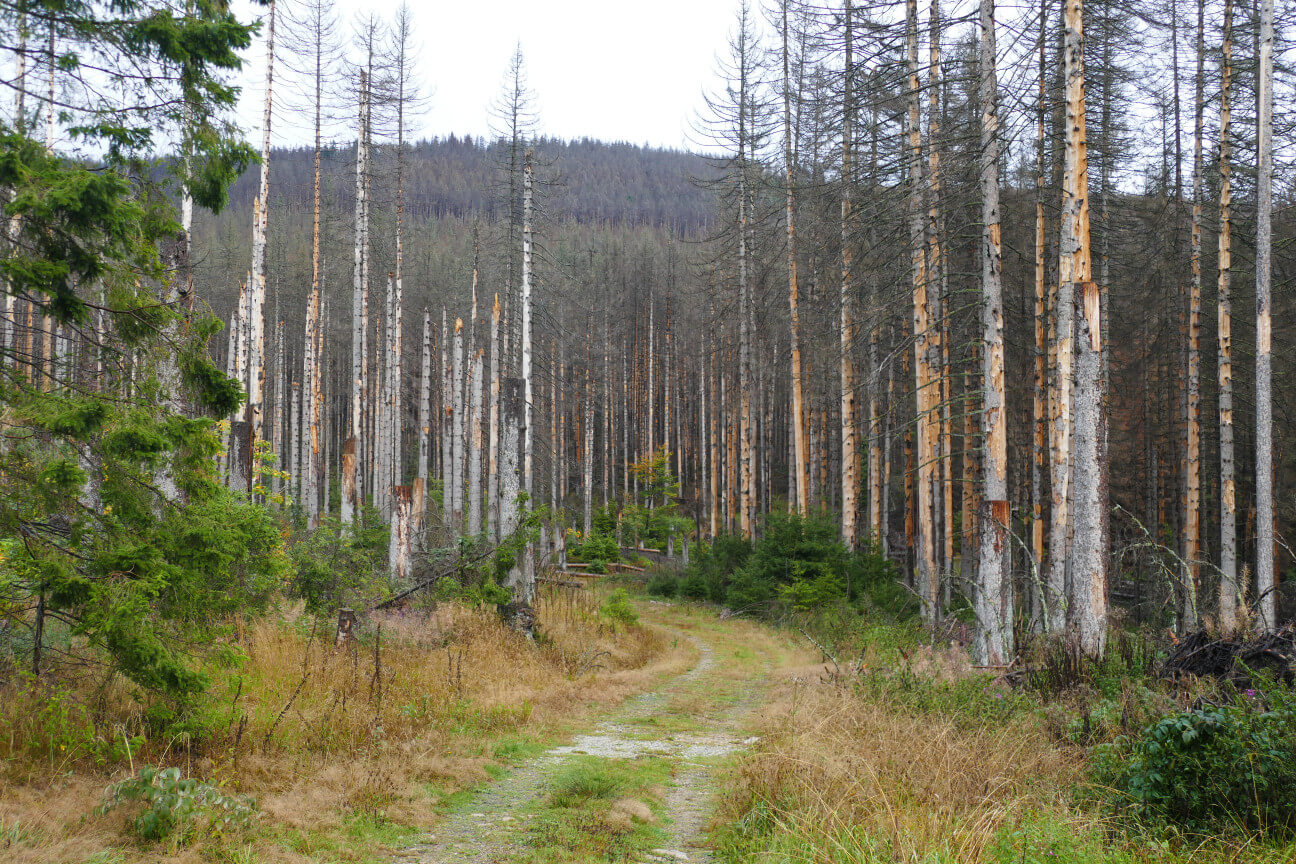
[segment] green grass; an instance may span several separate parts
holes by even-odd
[[[662,814],[660,798],[673,768],[670,760],[655,758],[625,760],[586,756],[572,759],[553,775],[544,795],[532,805],[526,837],[527,849],[522,861],[570,864],[599,861],[633,861],[644,850],[662,842],[663,833],[657,824]]]

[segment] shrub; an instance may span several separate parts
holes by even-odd
[[[602,616],[615,623],[626,625],[632,625],[638,622],[638,613],[634,608],[625,589],[619,587],[605,600],[600,609]]]
[[[143,807],[131,822],[133,830],[144,840],[159,841],[179,831],[180,840],[201,826],[218,833],[244,825],[252,819],[255,805],[251,799],[224,795],[216,786],[193,778],[181,779],[179,768],[158,769],[145,766],[134,776],[109,787],[101,813],[124,804],[139,802]]]
[[[1207,832],[1242,828],[1289,835],[1296,827],[1296,802],[1290,792],[1296,788],[1296,697],[1288,690],[1274,689],[1267,693],[1246,692],[1229,705],[1204,707],[1167,716],[1147,727],[1135,740],[1124,738],[1096,749],[1094,778],[1116,794],[1120,810],[1143,823],[1167,823]]]
[[[650,595],[667,598],[675,597],[680,586],[680,580],[673,574],[661,572],[655,572],[646,584],[646,590]]]
[[[598,533],[592,533],[585,541],[571,550],[571,557],[579,561],[604,564],[621,560],[620,549],[614,537]]]

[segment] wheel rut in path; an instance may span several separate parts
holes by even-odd
[[[396,864],[497,864],[534,858],[536,851],[527,845],[529,805],[547,795],[550,781],[568,761],[585,756],[621,759],[656,757],[674,761],[674,773],[663,803],[665,841],[661,847],[643,851],[638,860],[645,862],[707,862],[712,859],[704,844],[716,774],[724,757],[755,741],[742,738],[741,722],[759,702],[767,680],[768,665],[758,666],[736,683],[737,689],[722,700],[701,698],[699,713],[689,716],[684,733],[653,730],[654,718],[662,717],[674,699],[703,691],[725,677],[707,633],[695,635],[667,626],[676,636],[693,642],[701,655],[692,668],[653,690],[631,698],[590,730],[574,736],[570,742],[523,763],[501,779],[477,790],[465,804],[454,807],[422,841],[401,851]]]

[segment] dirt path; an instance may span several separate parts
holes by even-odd
[[[517,767],[510,774],[476,792],[467,802],[454,807],[423,841],[403,851],[398,864],[496,864],[500,862],[548,860],[530,840],[536,805],[550,793],[551,780],[573,763],[606,760],[612,771],[627,771],[644,760],[667,760],[671,779],[652,820],[660,829],[652,834],[654,844],[636,851],[631,859],[646,862],[706,862],[712,859],[704,844],[717,774],[728,758],[755,740],[744,737],[743,722],[762,701],[773,668],[788,658],[785,651],[759,650],[751,644],[751,624],[722,621],[710,614],[658,604],[646,605],[646,620],[694,643],[700,657],[690,670],[666,681],[653,690],[630,699],[583,734]],[[575,848],[561,849],[562,861],[600,860]]]

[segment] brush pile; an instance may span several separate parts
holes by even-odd
[[[1251,687],[1253,675],[1264,672],[1290,686],[1296,677],[1296,627],[1289,623],[1280,629],[1251,638],[1221,638],[1205,630],[1200,630],[1190,634],[1175,644],[1160,669],[1161,676],[1173,680],[1186,676],[1212,677],[1229,682],[1241,689]]]

